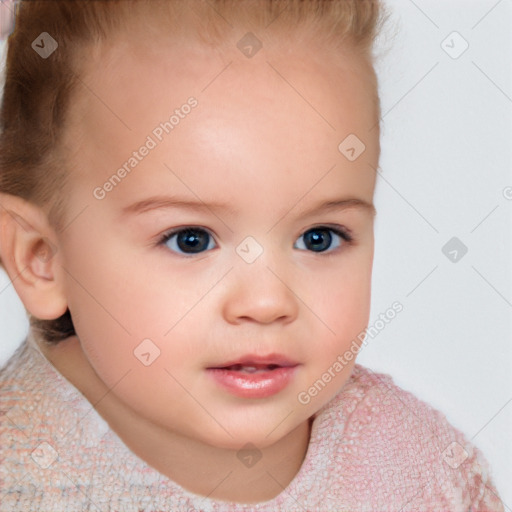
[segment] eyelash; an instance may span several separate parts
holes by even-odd
[[[348,229],[337,226],[335,227],[327,225],[319,225],[309,228],[300,235],[299,238],[308,232],[316,229],[319,230],[323,229],[331,232],[340,237],[344,242],[342,246],[347,245],[353,245],[356,241],[354,237]],[[206,232],[215,242],[215,238],[209,230],[200,226],[184,226],[179,228],[175,228],[170,231],[165,232],[157,241],[157,246],[165,247],[165,244],[175,235],[188,229],[195,230],[200,230]],[[311,252],[315,254],[319,254],[324,257],[328,257],[339,252],[337,251],[343,247],[339,247],[332,250],[320,251],[321,252],[309,251],[304,252]],[[190,254],[181,253],[176,253],[185,258],[191,258],[203,253]]]

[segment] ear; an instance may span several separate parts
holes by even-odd
[[[64,290],[64,284],[61,265],[59,260],[58,245],[56,234],[50,225],[43,210],[19,197],[0,193],[0,258],[18,295],[28,311],[37,318],[44,320],[56,319],[64,314],[67,309],[67,302]]]

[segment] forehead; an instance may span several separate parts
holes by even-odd
[[[348,51],[346,55],[326,55],[310,45],[266,44],[253,58],[248,58],[236,47],[225,47],[220,51],[189,41],[153,43],[144,39],[126,37],[109,46],[103,46],[88,63],[72,114],[72,128],[68,134],[68,145],[81,145],[74,163],[77,180],[89,187],[107,180],[150,136],[175,113],[181,119],[170,133],[162,133],[163,138],[124,183],[111,194],[112,202],[146,189],[169,185],[184,174],[196,188],[201,181],[210,193],[220,188],[215,176],[230,183],[230,188],[247,187],[248,179],[254,187],[266,188],[266,193],[295,186],[297,193],[327,172],[332,165],[340,167],[344,187],[372,198],[375,172],[368,164],[378,165],[378,130],[372,129],[376,122],[372,85],[366,66]],[[338,145],[352,133],[366,145],[363,158],[351,163],[338,151]],[[193,96],[198,105],[185,115],[175,112]],[[174,177],[169,173],[169,167],[175,170]]]

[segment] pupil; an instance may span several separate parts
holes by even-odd
[[[322,252],[329,248],[332,240],[332,237],[329,230],[322,230],[316,229],[306,233],[305,235],[306,246],[308,246],[313,250],[317,252]]]
[[[205,232],[190,230],[185,230],[178,234],[177,243],[180,249],[184,252],[190,252],[194,253],[204,251],[208,246],[208,239],[209,235]]]

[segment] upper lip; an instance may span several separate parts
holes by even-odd
[[[277,354],[271,354],[263,356],[249,354],[226,362],[209,366],[210,369],[220,368],[224,368],[236,365],[247,366],[267,366],[272,365],[282,367],[292,367],[297,365],[297,362],[283,355]]]

